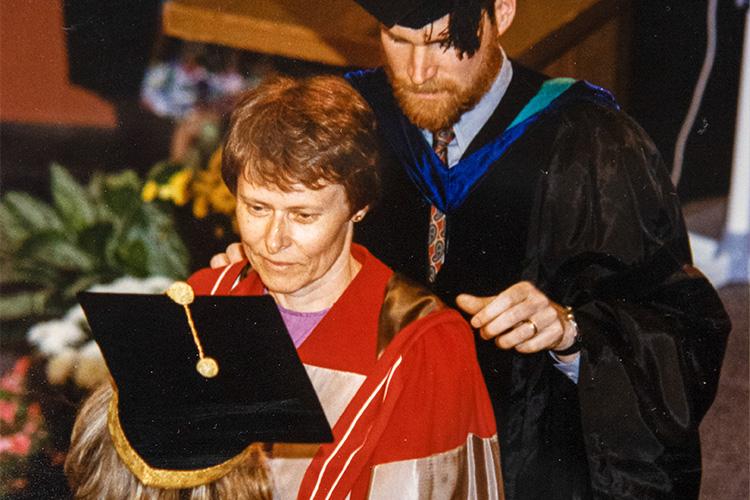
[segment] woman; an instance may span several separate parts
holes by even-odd
[[[246,93],[233,113],[223,152],[223,178],[237,199],[237,218],[247,262],[197,272],[189,281],[198,294],[253,295],[270,294],[276,302],[333,428],[334,443],[319,446],[274,445],[268,461],[276,492],[283,498],[492,498],[503,497],[494,417],[476,360],[472,333],[458,313],[447,308],[427,291],[397,275],[362,247],[352,244],[353,227],[376,201],[379,184],[377,136],[373,114],[359,95],[341,78],[320,76],[299,80],[276,78]]]
[[[117,451],[108,427],[110,405],[114,391],[113,386],[106,382],[90,395],[78,413],[71,438],[71,446],[65,460],[65,473],[75,498],[82,500],[118,499],[141,500],[208,500],[229,499],[270,500],[272,496],[271,487],[264,461],[264,455],[260,445],[253,445],[243,455],[244,459],[219,479],[194,486],[181,488],[173,488],[144,484],[123,462]]]

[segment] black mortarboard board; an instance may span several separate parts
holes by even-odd
[[[134,474],[145,484],[165,488],[190,487],[210,482],[226,474],[254,442],[280,442],[311,443],[332,441],[331,430],[315,392],[271,297],[196,296],[187,309],[165,295],[84,293],[78,295],[94,336],[104,356],[115,386],[109,413],[109,430],[119,455]],[[212,377],[201,375],[195,367],[199,359],[211,357],[218,365],[218,373]],[[190,329],[188,315],[194,323],[196,339]]]
[[[454,0],[356,0],[356,2],[388,28],[397,24],[403,26],[414,29],[420,28],[431,22],[441,18],[451,12]]]
[[[356,0],[357,3],[384,25],[389,28],[398,25],[413,29],[418,29],[445,16],[450,13],[449,31],[448,36],[451,44],[463,53],[473,54],[479,46],[480,41],[477,34],[484,2],[480,0]]]

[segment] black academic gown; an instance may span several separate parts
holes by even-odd
[[[699,423],[714,397],[730,322],[713,287],[691,267],[690,251],[679,204],[658,152],[646,134],[625,113],[590,102],[573,102],[539,120],[494,163],[461,206],[447,214],[447,254],[433,290],[452,305],[457,294],[493,295],[521,280],[531,281],[557,303],[573,306],[583,339],[578,386],[556,369],[548,352],[527,355],[500,350],[477,336],[478,357],[496,411],[507,499],[631,498],[697,498],[700,478]],[[358,227],[354,237],[395,270],[427,285],[427,244],[429,204],[386,147],[382,199]],[[502,132],[541,85],[543,77],[514,64],[514,76],[504,98],[465,154],[470,154]],[[365,77],[383,79],[382,72]]]

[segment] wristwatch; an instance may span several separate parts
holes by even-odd
[[[572,324],[575,329],[576,334],[572,345],[565,349],[560,350],[552,349],[552,351],[555,355],[562,356],[572,355],[578,352],[582,349],[582,337],[581,335],[571,307],[569,306],[565,306],[563,311],[565,320]]]

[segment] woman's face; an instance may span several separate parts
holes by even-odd
[[[353,229],[352,216],[344,187],[337,184],[314,190],[299,184],[292,191],[284,192],[269,186],[256,186],[241,176],[238,180],[236,213],[245,253],[270,293],[298,296],[310,294],[314,295],[316,290],[325,289],[336,273],[328,271],[339,268],[349,262],[351,241]]]

